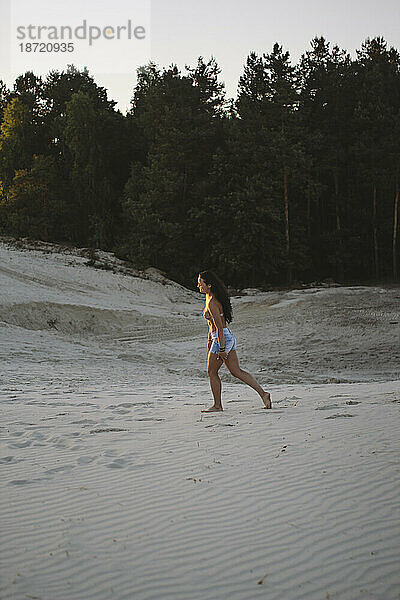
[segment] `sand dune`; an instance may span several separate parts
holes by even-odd
[[[80,600],[85,599],[207,600],[267,598],[271,600],[371,599],[390,600],[400,597],[399,490],[399,288],[368,287],[316,289],[251,294],[233,299],[235,320],[231,323],[239,342],[240,360],[273,394],[273,411],[265,411],[254,392],[223,372],[224,413],[203,415],[199,410],[211,402],[205,370],[206,327],[201,316],[201,297],[151,272],[153,279],[87,267],[86,258],[74,254],[17,249],[3,243],[0,247],[0,314],[1,498],[1,564],[0,599]]]

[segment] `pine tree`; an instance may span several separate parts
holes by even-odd
[[[396,135],[399,131],[400,101],[400,55],[393,47],[388,51],[385,39],[378,37],[371,40],[368,38],[357,53],[357,62],[359,86],[358,102],[355,113],[357,132],[354,148],[360,159],[359,173],[363,183],[361,188],[364,193],[364,209],[366,234],[369,240],[368,247],[371,267],[370,272],[377,280],[390,272],[387,266],[391,262],[396,266],[396,222],[397,210],[396,201],[399,173],[400,144]],[[389,225],[393,218],[393,228]],[[393,234],[393,244],[389,243]]]
[[[64,128],[61,133],[65,146],[65,155],[64,159],[70,163],[72,188],[70,212],[76,243],[93,245],[107,249],[111,248],[113,233],[113,223],[115,215],[115,204],[117,200],[110,172],[114,164],[110,159],[110,140],[108,136],[111,117],[105,108],[101,108],[86,92],[78,91],[65,106]]]
[[[46,241],[58,240],[63,241],[67,239],[68,233],[66,226],[64,200],[66,190],[60,180],[55,159],[50,156],[34,155],[32,165],[30,169],[17,170],[7,196],[2,203],[1,209],[6,219],[8,232],[16,236],[25,236]]]
[[[333,276],[342,281],[345,277],[345,264],[348,252],[346,245],[347,234],[345,224],[348,219],[347,198],[348,194],[347,181],[350,156],[350,147],[354,129],[352,124],[354,108],[354,86],[350,56],[336,45],[330,51],[330,44],[322,37],[315,37],[311,43],[312,49],[303,54],[297,70],[300,86],[300,97],[299,110],[306,135],[305,140],[311,168],[308,173],[307,208],[307,229],[313,256],[314,269],[319,277]]]
[[[126,251],[131,258],[143,266],[152,265],[170,272],[181,281],[192,278],[193,265],[199,263],[199,246],[193,243],[195,222],[198,203],[203,194],[219,133],[218,122],[220,105],[223,101],[222,90],[217,81],[218,68],[213,59],[207,64],[200,58],[195,69],[189,69],[189,75],[182,75],[175,65],[161,72],[152,64],[139,72],[138,85],[132,104],[132,115],[146,149],[143,159],[133,163],[125,191],[125,213],[128,221]]]
[[[3,120],[0,130],[0,195],[6,196],[15,174],[16,170],[29,167],[32,162],[33,154],[36,148],[36,144],[35,135],[36,129],[33,122],[32,110],[25,105],[22,100],[18,98],[14,98],[9,101],[4,110]]]

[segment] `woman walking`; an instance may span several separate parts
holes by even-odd
[[[230,373],[254,389],[260,396],[264,404],[264,408],[268,409],[272,408],[270,394],[262,389],[253,376],[240,368],[236,350],[236,339],[234,335],[226,325],[232,321],[232,308],[227,289],[221,280],[212,271],[208,270],[200,273],[198,277],[198,290],[205,295],[205,308],[203,314],[209,325],[208,342],[208,354],[207,371],[214,400],[213,406],[200,412],[214,412],[223,410],[221,399],[221,382],[218,372],[224,361]]]

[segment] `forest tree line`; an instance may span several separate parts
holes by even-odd
[[[140,268],[157,267],[182,284],[192,285],[200,269],[213,268],[233,287],[260,286],[331,278],[340,282],[398,281],[399,273],[398,227],[400,162],[400,54],[380,37],[365,40],[353,60],[346,51],[330,44],[322,37],[315,37],[297,64],[292,66],[290,55],[277,42],[269,54],[249,53],[240,79],[236,99],[226,99],[216,59],[202,59],[183,73],[174,65],[163,69],[152,63],[138,69],[137,84],[132,91],[131,108],[124,116],[89,74],[70,65],[66,71],[50,71],[45,80],[29,71],[17,78],[11,91],[0,79],[0,233],[111,251]]]

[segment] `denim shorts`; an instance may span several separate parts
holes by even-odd
[[[231,350],[236,350],[236,339],[235,335],[231,332],[229,328],[225,328],[223,329],[225,341],[225,351],[227,355]],[[213,340],[213,342],[210,348],[210,352],[217,354],[219,353],[219,346],[217,334],[217,331],[213,331],[211,335]]]

